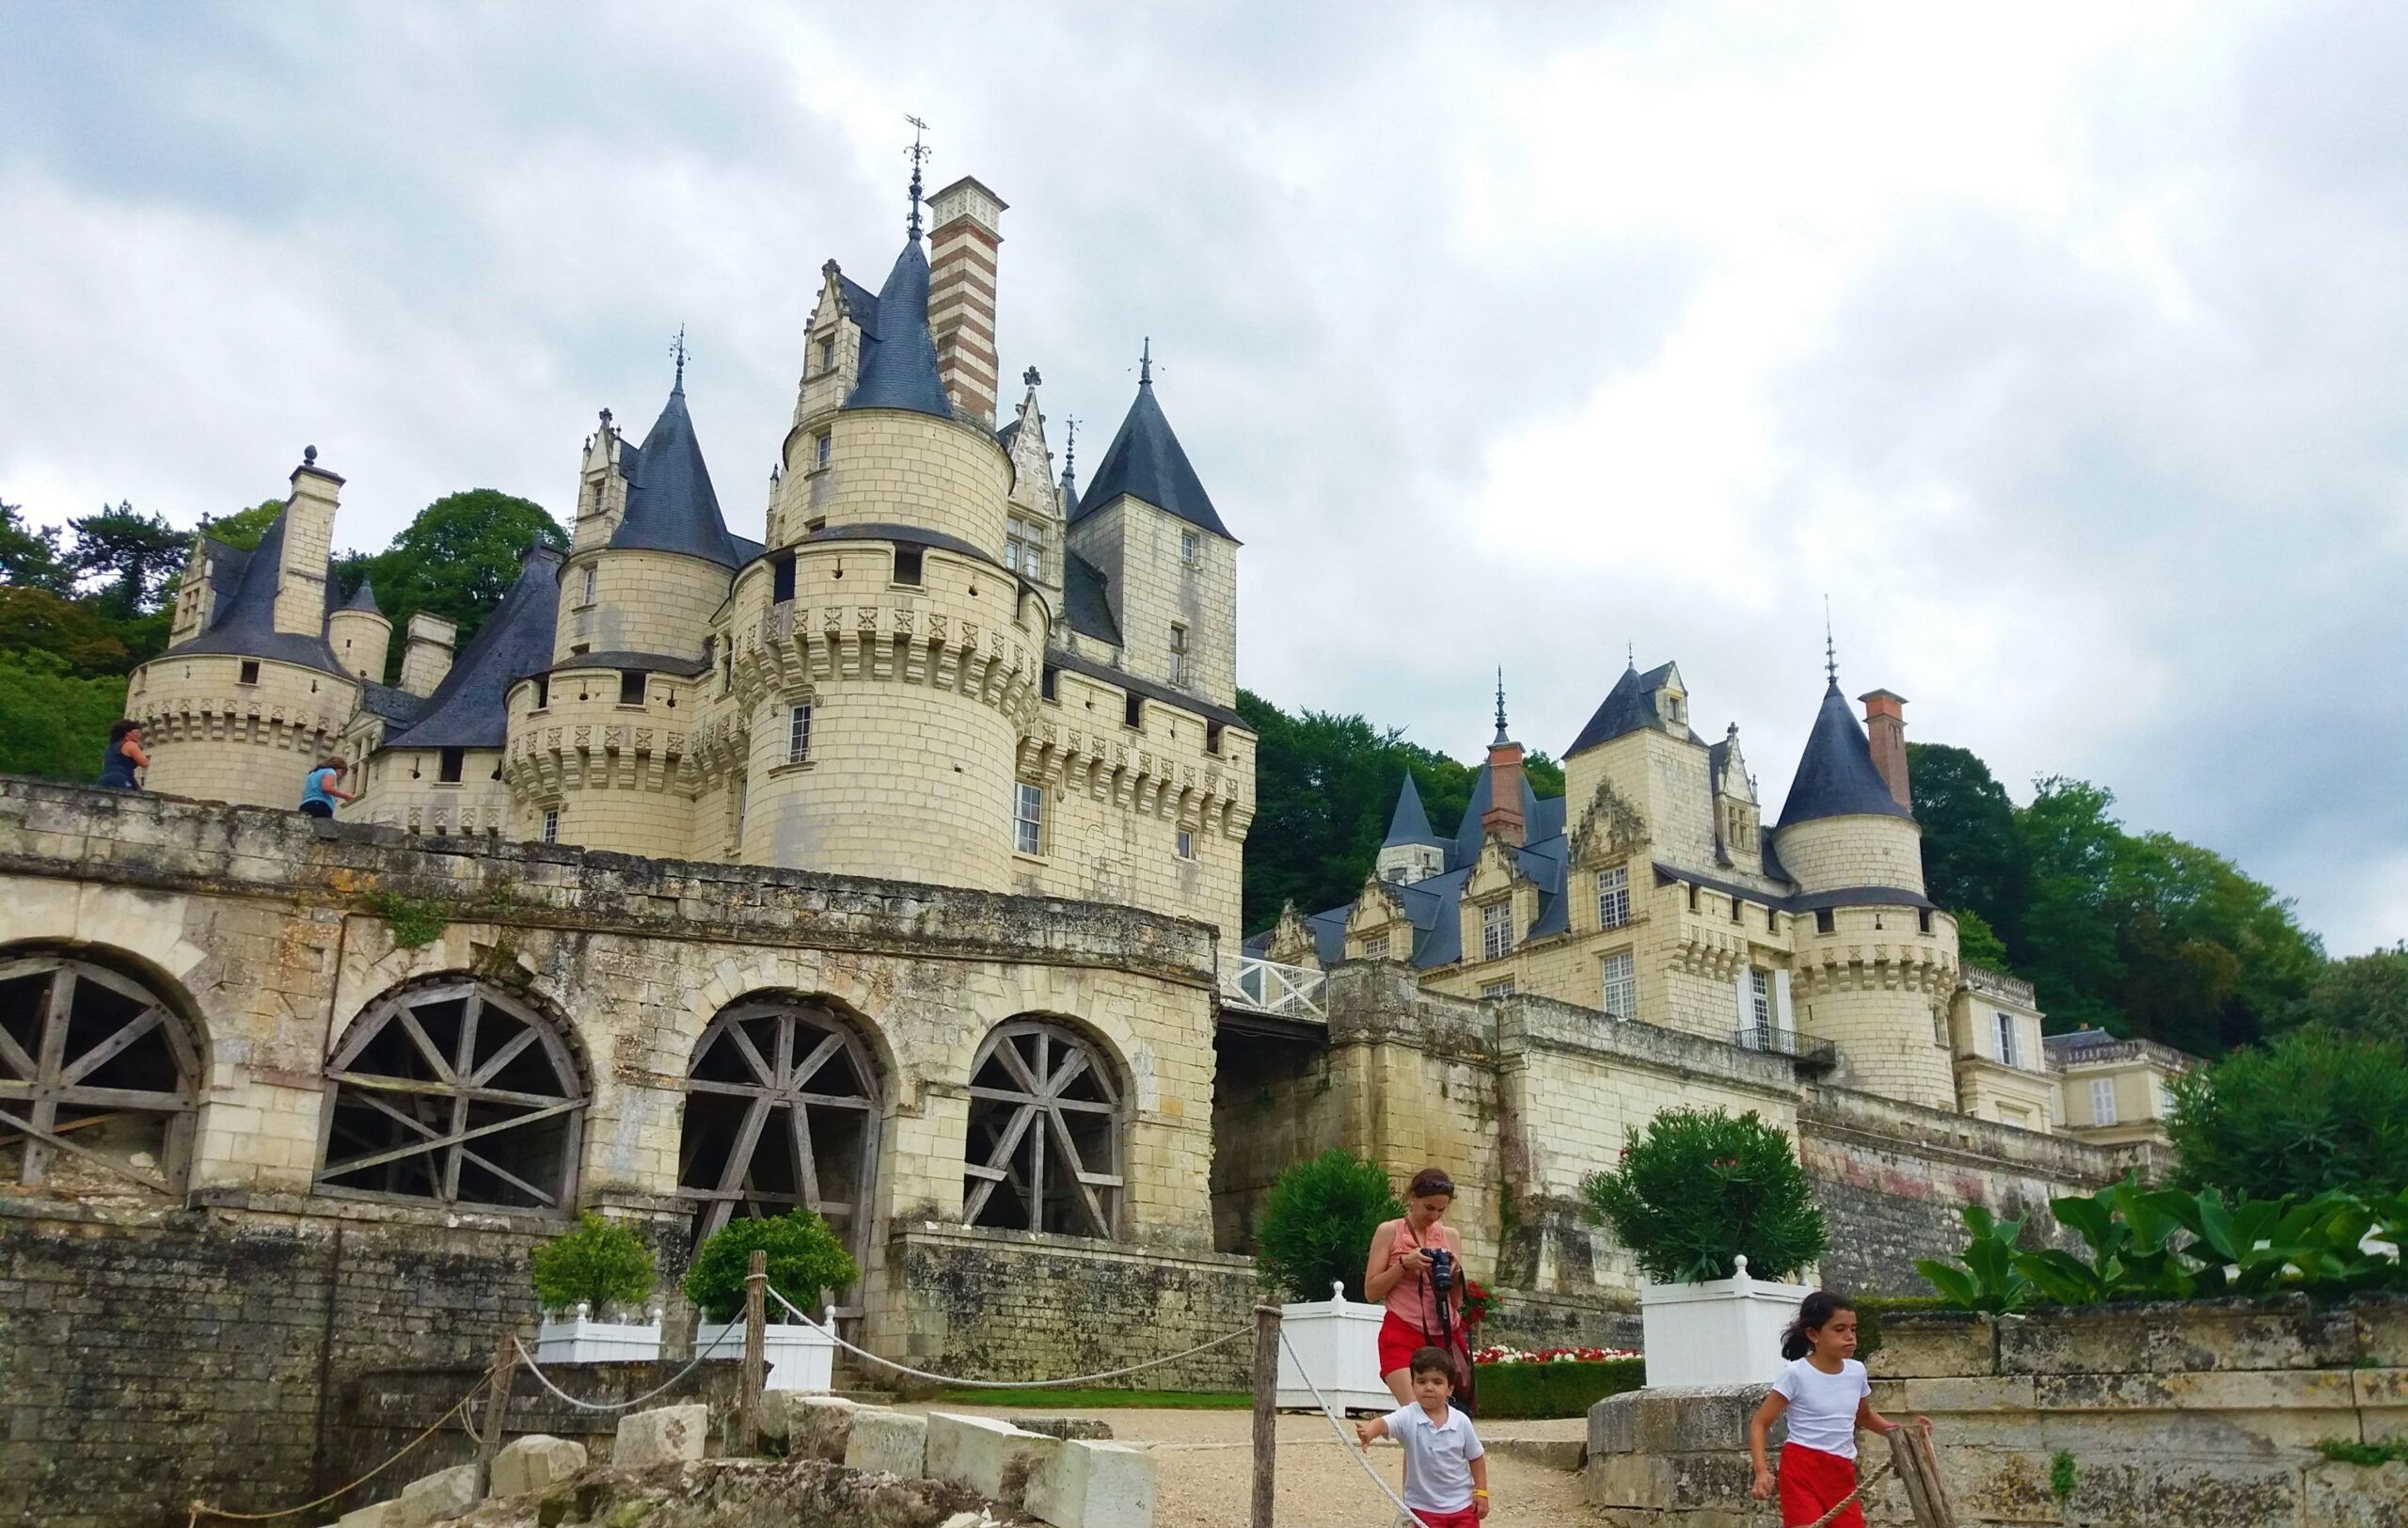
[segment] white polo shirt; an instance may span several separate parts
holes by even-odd
[[[1449,1406],[1444,1423],[1434,1424],[1418,1402],[1394,1410],[1384,1419],[1388,1435],[1400,1443],[1405,1455],[1403,1501],[1411,1510],[1443,1513],[1461,1512],[1472,1504],[1472,1480],[1468,1463],[1485,1454],[1467,1416]]]

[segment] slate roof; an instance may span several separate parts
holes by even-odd
[[[1067,463],[1060,481],[1063,517],[1066,522],[1079,517],[1081,499],[1070,467]]]
[[[370,681],[362,684],[361,703],[364,708],[392,724],[405,725],[421,712],[426,703],[425,698],[378,682]]]
[[[1882,815],[1911,819],[1911,812],[1894,800],[1872,759],[1866,734],[1833,677],[1828,685],[1779,820],[1780,827],[1843,815]]]
[[[1118,647],[1124,644],[1110,601],[1107,577],[1090,562],[1073,551],[1065,551],[1064,613],[1074,631]]]
[[[1563,756],[1568,756],[1643,727],[1662,729],[1664,723],[1656,708],[1654,698],[1674,667],[1669,662],[1640,675],[1632,664],[1624,671]]]
[[[1221,520],[1155,398],[1150,379],[1141,379],[1136,398],[1086,486],[1078,513],[1081,517],[1126,493],[1228,539],[1235,540]]]
[[[639,670],[649,673],[663,673],[689,677],[704,673],[708,665],[699,658],[630,650],[604,650],[571,655],[562,660],[512,676],[512,679],[572,671],[599,670]]]
[[[1442,843],[1430,826],[1424,807],[1409,771],[1403,777],[1383,848],[1425,844],[1437,845]]]
[[[166,650],[171,655],[230,655],[276,660],[350,679],[325,638],[324,629],[306,634],[276,631],[274,618],[287,516],[279,514],[252,550],[238,549],[213,538],[204,538],[211,565],[211,586],[214,597],[211,623],[200,633]],[[325,585],[327,609],[333,609],[335,585],[329,562]]]
[[[540,542],[523,557],[520,576],[426,702],[418,719],[404,730],[387,737],[384,747],[423,749],[450,747],[501,748],[506,740],[506,690],[514,680],[545,670],[554,644],[562,552]]]
[[[629,480],[626,507],[610,543],[612,548],[657,550],[697,557],[732,569],[748,560],[745,545],[727,532],[688,409],[681,381],[672,390],[662,411],[629,464],[623,454],[622,470]]]
[[[372,582],[364,577],[359,586],[342,608],[349,610],[383,614],[374,597]]]
[[[955,417],[940,379],[935,348],[927,315],[930,268],[916,235],[908,240],[875,301],[879,331],[874,335],[864,325],[861,364],[854,388],[842,406],[846,409],[869,408],[907,409],[947,419]]]
[[[1248,724],[1239,713],[1192,695],[1130,674],[1111,664],[1063,649],[1053,649],[1043,661],[1050,667],[1084,674],[1171,708],[1228,726],[1246,728]]]

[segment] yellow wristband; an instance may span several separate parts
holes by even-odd
[[[1483,1498],[1488,1497],[1490,1493],[1487,1490],[1476,1488],[1471,1494],[1476,1498]]]

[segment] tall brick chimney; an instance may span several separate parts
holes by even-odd
[[[1499,670],[1497,693],[1496,734],[1489,750],[1491,804],[1481,818],[1483,835],[1495,835],[1518,847],[1526,843],[1527,825],[1521,810],[1524,750],[1508,737],[1502,679]]]
[[[998,366],[995,340],[997,251],[1001,241],[999,223],[1006,204],[974,178],[964,177],[935,194],[929,202],[933,220],[928,319],[937,348],[940,380],[958,410],[992,422],[997,406]]]
[[[1865,707],[1865,720],[1873,762],[1898,804],[1911,810],[1911,801],[1908,761],[1905,746],[1903,714],[1905,698],[1886,690],[1877,690],[1858,697]]]

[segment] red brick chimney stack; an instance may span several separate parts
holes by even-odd
[[[1903,697],[1885,690],[1877,690],[1858,697],[1865,707],[1865,721],[1873,761],[1893,798],[1901,806],[1912,810],[1908,761],[1904,740]]]
[[[934,221],[930,254],[931,275],[928,319],[938,352],[941,382],[958,409],[990,422],[997,407],[996,277],[1000,216],[1007,205],[975,179],[966,177],[938,192],[929,201]]]
[[[1518,847],[1526,843],[1527,825],[1521,810],[1524,752],[1521,745],[1508,738],[1500,669],[1497,693],[1497,732],[1489,750],[1491,804],[1481,819],[1484,835],[1495,835]]]

